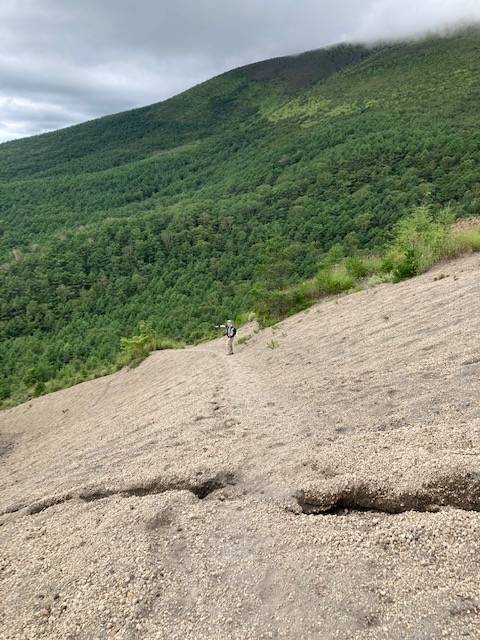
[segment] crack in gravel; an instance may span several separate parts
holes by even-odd
[[[408,489],[396,492],[391,488],[373,486],[369,483],[361,480],[346,478],[341,479],[328,488],[312,488],[298,492],[296,497],[302,513],[308,515],[341,515],[346,511],[383,513],[388,514],[397,514],[409,511],[424,512],[436,512],[445,507],[451,507],[467,511],[480,511],[480,472],[472,472],[464,474],[453,473],[441,477],[417,489]]]
[[[215,491],[237,483],[233,473],[226,473],[216,475],[197,482],[185,479],[170,482],[157,478],[148,482],[122,488],[114,488],[110,489],[98,488],[87,490],[82,490],[42,499],[30,505],[16,505],[5,510],[0,515],[13,514],[25,509],[27,515],[34,515],[52,507],[76,499],[86,502],[93,502],[114,496],[127,497],[141,497],[161,494],[171,491],[189,491],[199,499],[203,500]]]

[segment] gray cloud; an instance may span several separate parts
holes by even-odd
[[[475,0],[104,0],[3,0],[0,6],[0,141],[53,129],[102,115],[161,100],[229,68],[274,56],[298,52],[343,41],[367,41],[405,37],[443,28],[461,21],[480,20],[480,3]]]

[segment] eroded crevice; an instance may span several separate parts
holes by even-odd
[[[381,486],[357,479],[343,478],[328,486],[313,486],[306,490],[299,491],[296,496],[300,512],[307,515],[343,515],[347,512],[372,512],[391,514],[397,514],[409,511],[424,512],[436,512],[445,507],[451,507],[467,511],[480,511],[480,473],[472,472],[468,473],[452,473],[415,488],[396,489],[390,486]]]
[[[480,357],[474,357],[470,359],[463,362],[463,365],[468,366],[477,365],[475,364],[480,364]]]
[[[289,510],[306,515],[344,515],[351,512],[372,512],[390,514],[398,514],[409,511],[424,512],[436,512],[445,507],[450,507],[462,510],[480,512],[480,472],[457,473],[451,472],[417,487],[395,487],[353,477],[337,476],[329,481],[311,485],[295,494],[295,502]],[[171,491],[189,491],[201,501],[217,491],[236,484],[236,479],[233,473],[220,473],[213,476],[190,479],[168,480],[161,478],[155,478],[148,482],[139,484],[112,488],[94,487],[46,498],[29,505],[16,505],[6,510],[0,515],[4,515],[23,511],[29,515],[37,514],[54,506],[73,500],[92,502],[116,496],[124,498],[162,494]]]
[[[16,505],[4,511],[1,515],[11,514],[24,510],[29,515],[37,514],[53,506],[73,500],[80,500],[86,502],[92,502],[116,496],[125,498],[132,497],[144,497],[150,495],[156,495],[172,491],[189,491],[202,501],[214,492],[237,483],[233,473],[221,473],[211,477],[205,477],[194,480],[184,479],[173,481],[157,478],[145,483],[130,486],[107,489],[98,487],[68,493],[43,499],[29,505]]]

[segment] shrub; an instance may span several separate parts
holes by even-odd
[[[150,322],[141,321],[139,324],[140,334],[129,337],[120,337],[120,354],[118,360],[122,366],[128,365],[131,367],[136,367],[156,348],[157,340],[154,330]]]
[[[34,397],[38,397],[46,392],[46,386],[44,382],[37,382],[34,387],[33,390],[33,395]]]
[[[345,261],[345,265],[346,271],[348,275],[355,279],[359,279],[364,278],[369,275],[369,270],[367,266],[362,259],[356,256],[350,256]]]
[[[410,278],[416,275],[420,270],[420,257],[417,251],[412,247],[407,247],[404,252],[403,256],[399,257],[398,261],[393,266],[392,272],[395,279],[400,280]]]
[[[376,256],[370,256],[361,258],[357,256],[352,256],[345,259],[345,269],[348,275],[350,276],[355,280],[359,280],[376,274],[380,274],[383,270],[383,259]]]
[[[148,336],[140,334],[129,338],[122,337],[120,340],[121,350],[120,359],[124,365],[136,366],[153,350],[154,344],[150,341]]]
[[[411,277],[426,270],[441,258],[447,256],[451,233],[450,228],[453,218],[452,212],[448,209],[441,211],[435,219],[427,206],[415,208],[411,215],[401,220],[396,226],[394,240],[385,257],[384,266],[390,266],[395,279],[399,280]]]
[[[261,290],[257,290],[256,295],[256,307],[255,311],[259,322],[262,326],[269,326],[279,321],[287,316],[302,310],[309,306],[311,302],[308,295],[306,286],[303,284],[283,290],[277,290],[271,291]]]
[[[160,350],[177,349],[184,348],[184,343],[168,338],[163,337],[155,339],[154,350]]]
[[[250,320],[248,320],[249,318],[250,312],[242,312],[238,314],[237,314],[234,319],[234,323],[238,326],[244,324]]]
[[[341,293],[350,289],[353,287],[354,283],[352,276],[347,273],[342,271],[326,270],[321,270],[317,275],[315,281],[318,295],[331,295]]]
[[[141,321],[139,324],[140,334],[128,338],[124,337],[120,337],[120,344],[121,350],[116,364],[118,369],[127,365],[132,368],[138,366],[153,350],[161,350],[183,348],[184,344],[169,338],[157,336],[151,322]]]

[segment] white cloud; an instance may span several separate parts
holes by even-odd
[[[467,23],[475,22],[480,20],[480,0],[400,0],[376,0],[371,2],[368,10],[362,16],[357,25],[349,35],[350,39],[369,41],[381,39],[395,39],[421,35],[433,31],[437,32]]]

